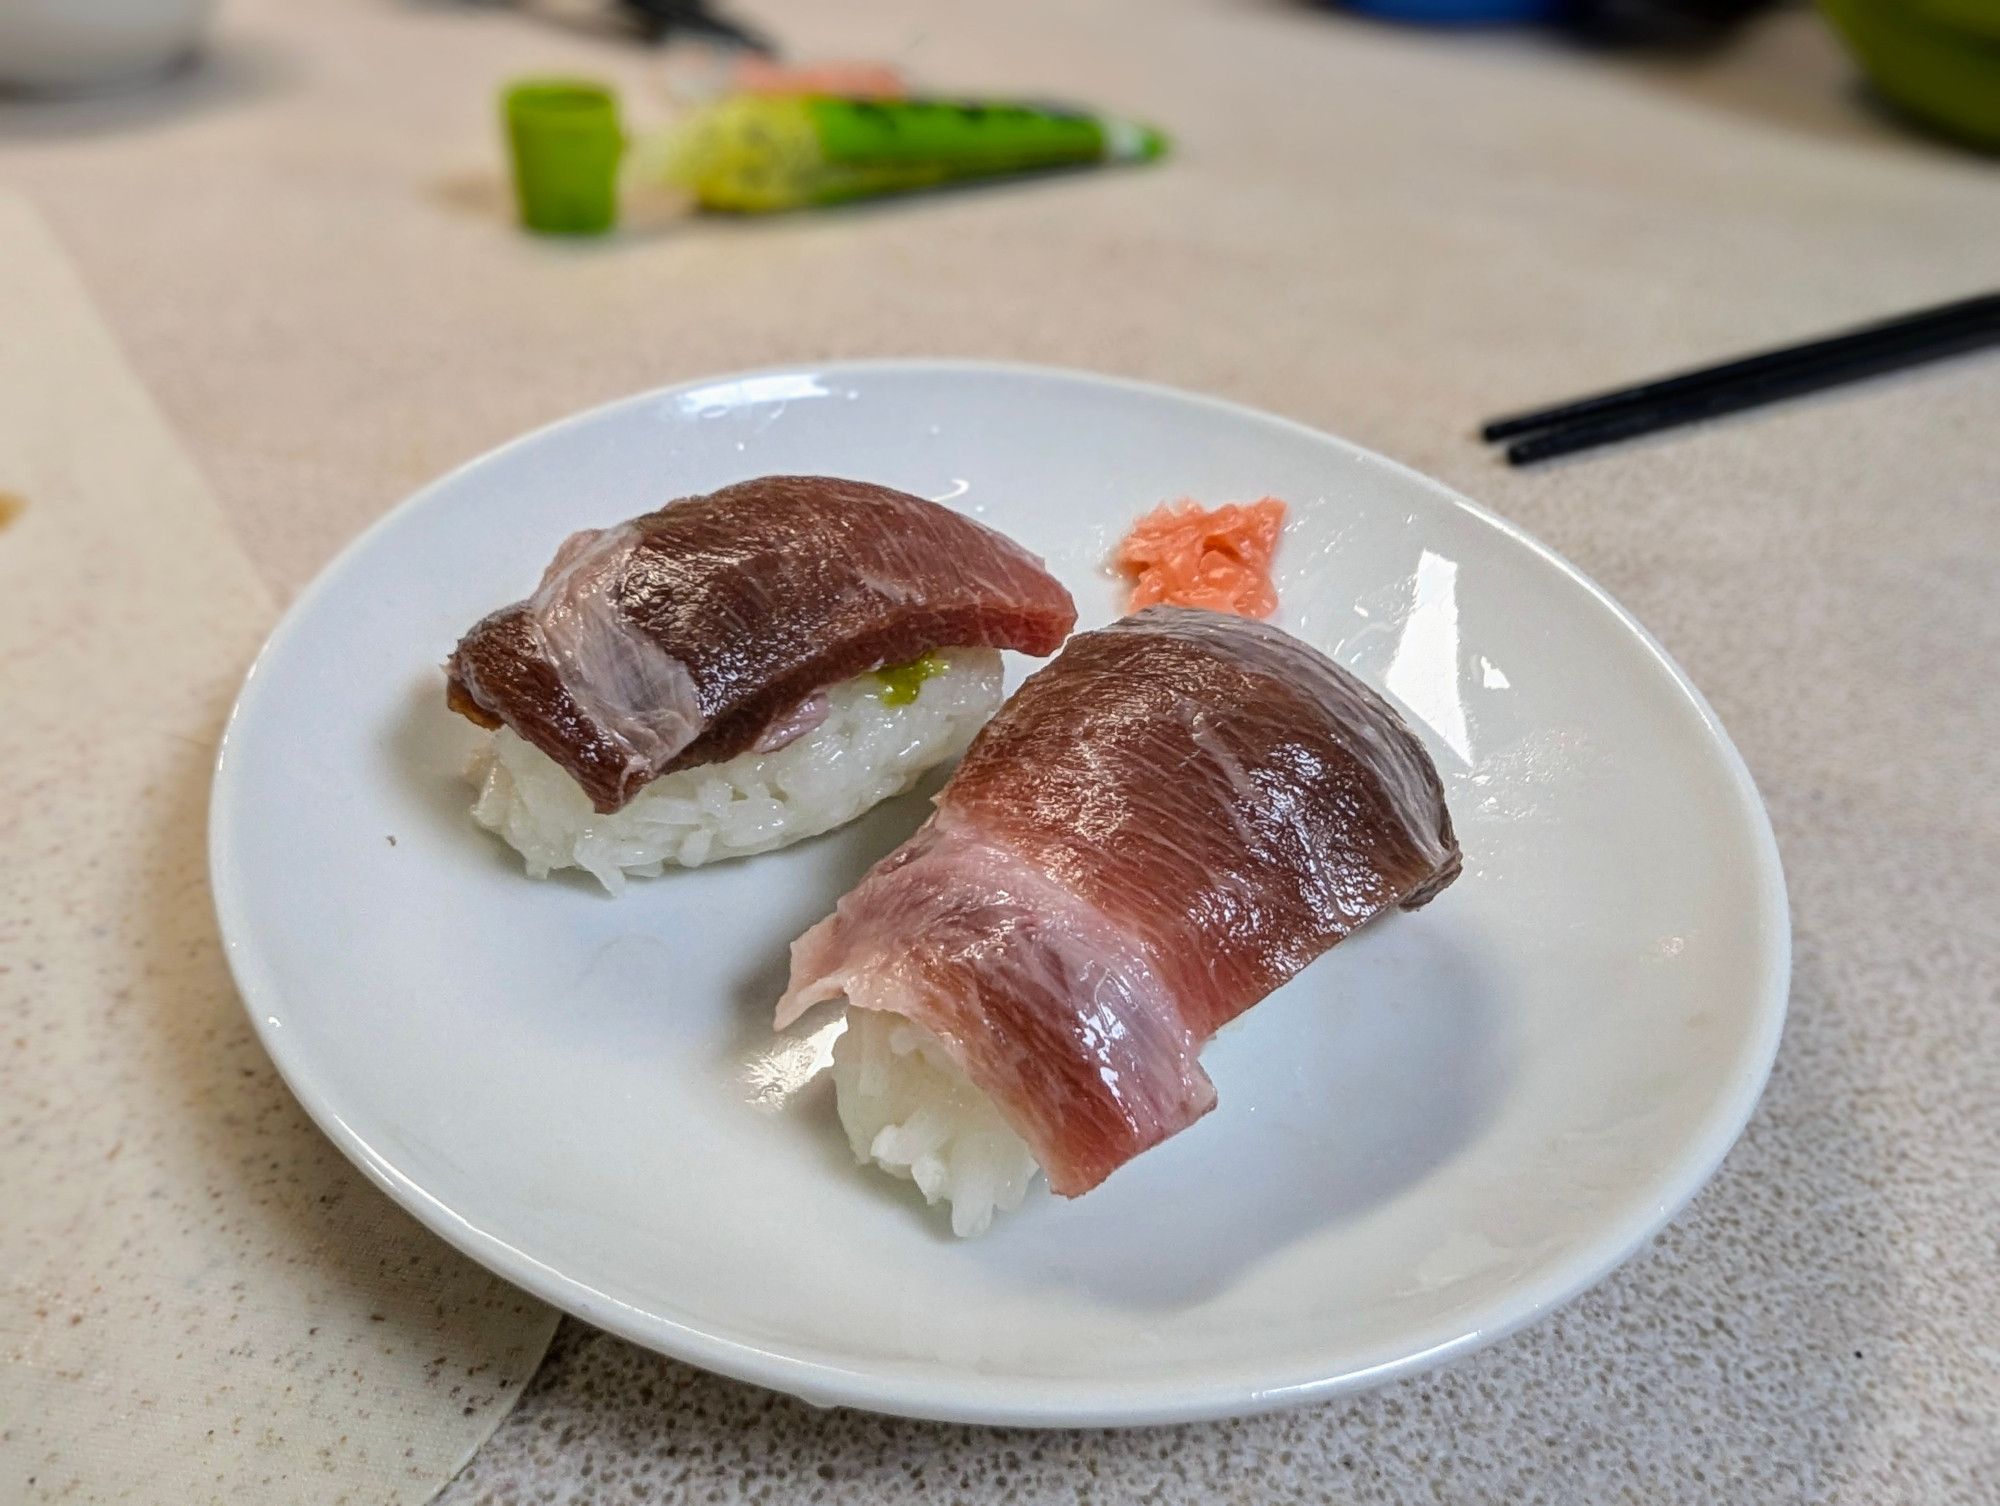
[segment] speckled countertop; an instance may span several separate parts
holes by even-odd
[[[507,74],[566,67],[619,77],[638,115],[657,85],[636,51],[500,9],[366,0],[229,0],[208,71],[166,92],[0,116],[0,174],[46,215],[274,593],[294,593],[343,540],[421,481],[521,429],[608,396],[709,371],[815,356],[926,353],[1015,357],[1139,375],[1275,408],[1431,471],[1528,527],[1609,587],[1666,642],[1727,721],[1769,801],[1791,880],[1798,948],[1790,1025],[1765,1103],[1713,1185],[1641,1258],[1541,1325],[1443,1372],[1321,1409],[1246,1422],[1109,1435],[990,1432],[810,1411],[566,1324],[522,1404],[443,1496],[455,1506],[502,1502],[1979,1501],[2000,1476],[2000,784],[1991,775],[2000,733],[2000,361],[1969,359],[1556,468],[1509,473],[1468,438],[1491,412],[1978,289],[2000,274],[2000,173],[1899,132],[1854,95],[1844,62],[1805,11],[1780,12],[1724,57],[1665,66],[1604,60],[1524,37],[1394,32],[1297,5],[1185,0],[745,5],[803,53],[892,57],[941,86],[1070,95],[1162,120],[1183,142],[1164,167],[763,225],[701,224],[588,247],[533,244],[494,223],[489,92]]]

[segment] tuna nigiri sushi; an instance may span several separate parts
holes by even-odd
[[[1202,610],[1159,606],[1073,639],[979,733],[922,830],[882,861],[793,947],[790,984],[776,1011],[781,1030],[817,1002],[845,999],[847,1026],[832,1050],[838,1110],[856,1157],[915,1181],[929,1202],[947,1200],[959,1235],[983,1232],[995,1210],[1016,1206],[1038,1170],[1057,1194],[1074,1197],[1210,1111],[1217,1095],[1198,1058],[1214,1032],[1374,917],[1426,904],[1459,875],[1460,855],[1438,775],[1423,746],[1383,699],[1319,652],[1267,624]]]
[[[588,870],[615,892],[627,876],[772,849],[845,823],[961,751],[1002,700],[1001,649],[1045,657],[1059,646],[1075,621],[1071,597],[1034,556],[999,533],[935,503],[881,486],[823,477],[776,476],[745,482],[566,540],[530,598],[487,616],[465,635],[448,661],[448,705],[495,734],[475,762],[475,818],[516,847],[535,876],[570,865]]]

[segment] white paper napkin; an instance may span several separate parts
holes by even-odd
[[[447,1249],[367,1184],[307,1122],[256,1043],[227,975],[209,904],[204,853],[207,786],[216,736],[230,697],[272,617],[272,605],[198,475],[134,377],[46,229],[23,202],[0,194],[0,731],[0,1377],[0,1500],[416,1503],[430,1497],[493,1430],[538,1362],[556,1321],[551,1312]]]

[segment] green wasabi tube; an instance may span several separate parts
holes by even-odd
[[[748,213],[779,211],[915,190],[954,182],[1077,165],[1153,160],[1164,153],[1168,141],[1160,131],[1137,123],[1052,107],[1008,102],[840,98],[809,96],[740,96],[709,107],[677,129],[640,146],[627,170],[685,189],[706,209]]]

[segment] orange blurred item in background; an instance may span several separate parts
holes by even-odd
[[[902,98],[909,92],[902,73],[889,64],[860,61],[836,61],[788,66],[758,56],[742,58],[733,71],[732,84],[737,92],[769,96],[828,95],[856,98]]]
[[[1267,618],[1278,604],[1270,569],[1286,514],[1286,503],[1267,496],[1255,502],[1206,508],[1191,500],[1162,505],[1139,520],[1120,543],[1113,560],[1132,581],[1128,610],[1164,603],[1217,610],[1255,618]]]

